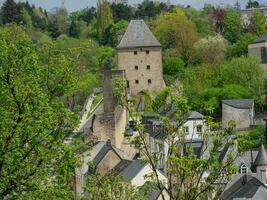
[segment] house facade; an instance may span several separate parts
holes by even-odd
[[[266,76],[267,78],[267,32],[260,37],[255,40],[248,45],[248,55],[256,57],[260,61],[261,65],[265,71]],[[267,8],[266,11],[267,13]]]
[[[134,96],[138,95],[141,91],[146,90],[152,94],[166,86],[163,79],[162,62],[162,58],[161,45],[154,36],[147,26],[143,20],[132,20],[129,24],[117,48],[118,64],[118,68],[121,70],[125,70],[126,74],[127,84],[130,94]]]
[[[222,100],[222,124],[223,128],[224,128],[228,127],[230,122],[233,121],[235,124],[235,128],[238,130],[244,130],[248,129],[252,125],[254,125],[254,119],[255,115],[254,106],[254,100],[252,99],[234,99],[230,100]]]

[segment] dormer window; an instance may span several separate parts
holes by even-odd
[[[197,134],[201,134],[202,132],[202,125],[198,125],[197,128]]]
[[[247,167],[244,163],[243,165],[241,165],[240,169],[240,173],[243,174],[247,174],[247,170],[248,172]]]
[[[184,128],[184,132],[187,136],[189,133],[189,128],[190,127],[186,126]]]

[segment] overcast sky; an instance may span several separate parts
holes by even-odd
[[[237,0],[171,0],[172,3],[175,4],[190,5],[196,8],[202,8],[205,3],[209,3],[214,5],[218,5],[222,4],[226,5],[227,4],[233,5],[236,1]],[[88,6],[90,7],[96,5],[96,0],[66,0],[65,5],[69,11],[79,10]],[[36,6],[40,6],[48,10],[49,10],[54,7],[57,7],[61,5],[61,0],[29,0],[27,1],[36,5]],[[142,2],[142,0],[130,0],[128,1],[132,4],[136,4]],[[240,4],[241,4],[243,8],[246,4],[248,0],[238,0]],[[259,3],[263,3],[267,4],[267,0],[258,0]],[[5,0],[0,0],[1,5]],[[161,1],[165,2],[168,0],[163,0]],[[19,0],[22,1],[24,0]]]

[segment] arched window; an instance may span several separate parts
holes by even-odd
[[[240,173],[242,174],[246,174],[247,172],[247,166],[244,164],[242,164],[240,168]]]

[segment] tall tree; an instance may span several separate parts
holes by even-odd
[[[177,8],[169,12],[164,13],[160,15],[154,20],[152,22],[152,30],[163,46],[164,49],[168,49],[170,48],[174,49],[176,55],[183,59],[186,65],[189,63],[192,56],[193,46],[195,42],[200,38],[196,30],[195,24],[188,20],[183,10]]]
[[[1,7],[2,15],[3,24],[11,23],[12,22],[19,23],[20,18],[20,14],[19,9],[15,1],[13,0],[6,0],[3,4],[2,9]]]
[[[81,31],[78,23],[76,22],[78,21],[72,21],[69,28],[69,35],[70,37],[79,38],[80,33]]]
[[[133,8],[130,6],[125,4],[119,3],[120,4],[113,3],[111,6],[112,11],[115,23],[116,22],[117,22],[121,20],[131,21],[129,20],[133,19]]]
[[[22,29],[13,26],[8,28],[2,28],[0,32],[0,60],[1,64],[0,69],[0,120],[1,124],[0,129],[1,134],[0,141],[0,199],[56,199],[64,197],[70,200],[73,196],[72,191],[72,184],[73,168],[76,162],[74,155],[74,149],[72,145],[65,145],[64,140],[74,128],[76,116],[65,108],[59,97],[66,95],[74,80],[73,68],[72,61],[59,51],[48,57],[40,59],[39,55],[46,56],[43,51],[39,54],[31,40]],[[55,75],[60,73],[60,77]]]
[[[259,36],[266,32],[267,29],[266,26],[265,16],[261,12],[257,10],[253,10],[252,13],[250,20],[249,26],[248,27],[248,31],[251,33],[253,33]]]
[[[101,43],[103,40],[104,34],[106,30],[113,22],[113,17],[111,8],[109,3],[105,0],[98,0],[97,5],[97,12],[98,34],[98,38]]]
[[[242,37],[244,30],[242,23],[241,17],[238,11],[234,10],[228,10],[224,19],[224,23],[223,36],[229,41],[233,44],[234,43],[235,43]]]

